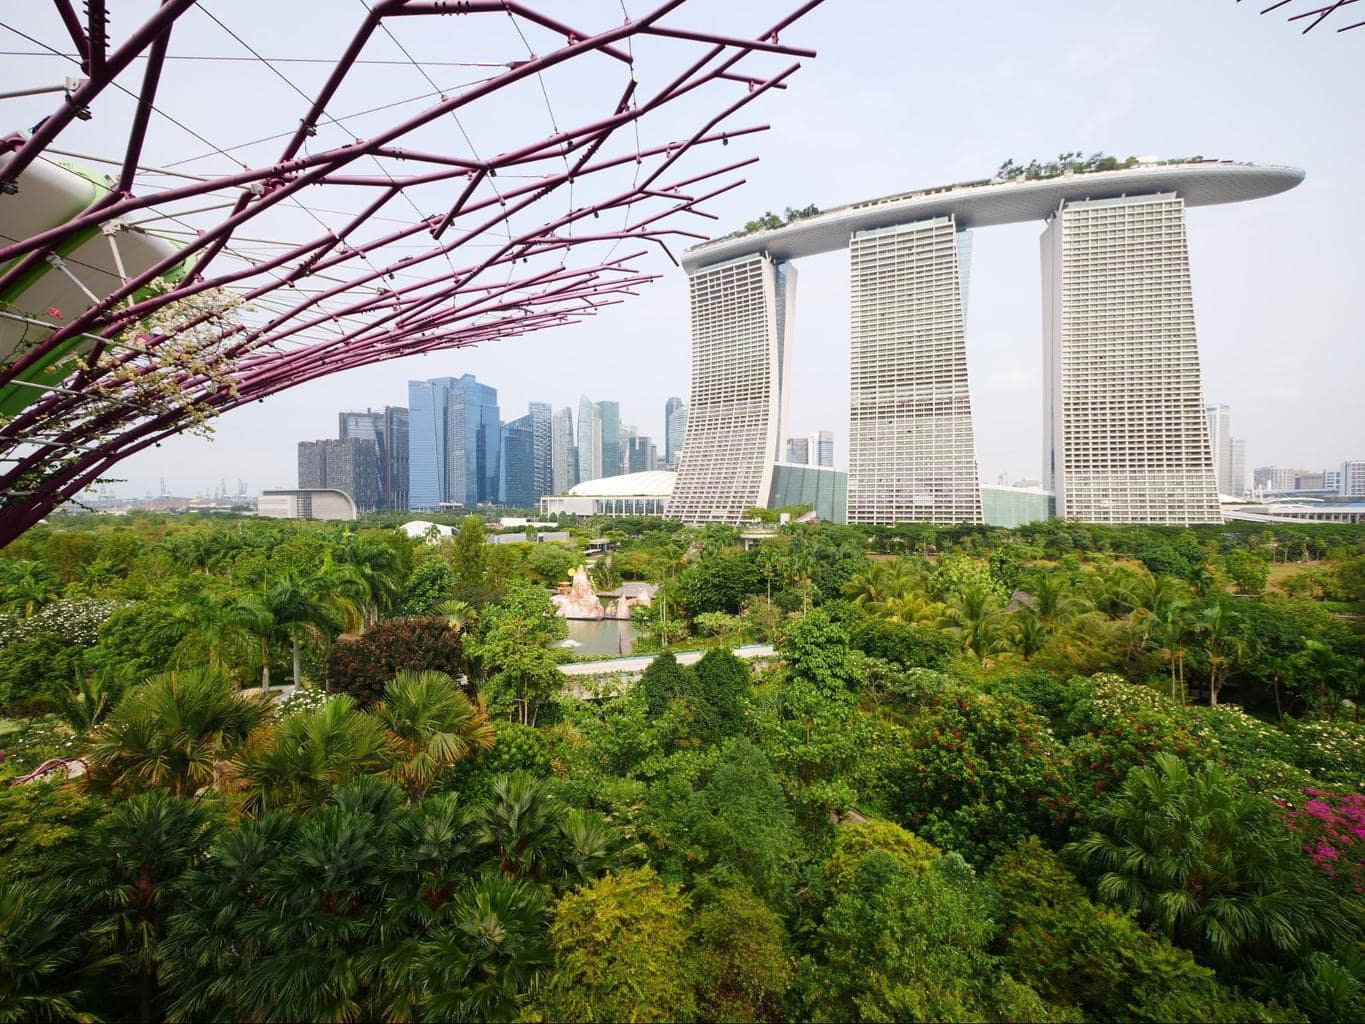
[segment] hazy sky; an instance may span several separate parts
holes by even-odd
[[[1193,155],[1299,166],[1308,173],[1299,189],[1260,202],[1195,209],[1188,215],[1193,282],[1206,399],[1232,405],[1232,434],[1247,439],[1248,467],[1276,463],[1320,467],[1365,454],[1365,128],[1359,102],[1365,91],[1365,29],[1340,35],[1323,27],[1307,36],[1251,5],[1224,0],[978,0],[972,4],[903,0],[829,0],[783,38],[819,49],[784,92],[771,95],[738,123],[771,122],[773,130],[739,146],[762,157],[743,188],[709,204],[721,220],[704,229],[724,233],[763,210],[813,203],[825,207],[919,187],[988,177],[1007,156],[1021,162],[1072,150],[1167,157]],[[687,398],[690,355],[684,275],[661,258],[650,259],[665,278],[587,324],[477,348],[408,359],[332,376],[219,419],[215,441],[180,438],[122,464],[123,494],[156,490],[161,476],[173,493],[193,493],[244,478],[252,490],[295,483],[295,441],[335,435],[337,410],[405,403],[408,379],[470,372],[498,389],[504,419],[520,416],[532,399],[577,407],[579,395],[620,400],[622,419],[662,442],[663,403],[671,394]],[[973,245],[967,342],[979,463],[983,480],[1039,476],[1041,437],[1040,223],[978,230]],[[801,261],[788,434],[833,428],[841,466],[847,434],[848,330],[846,253]],[[281,56],[306,37],[309,52],[335,52],[297,25],[251,14],[280,8],[263,0],[217,0],[208,6],[232,19],[261,50]],[[726,31],[753,33],[797,2],[751,4],[711,3]],[[199,125],[246,117],[227,88],[199,97]],[[0,17],[36,34],[50,33],[53,18],[6,9]],[[295,125],[300,110],[254,111],[265,134]],[[352,24],[357,6],[332,0]],[[0,48],[23,42],[0,31]],[[0,57],[0,84],[14,79]]]

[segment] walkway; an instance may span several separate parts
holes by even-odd
[[[619,674],[641,674],[658,655],[652,654],[642,656],[583,662],[567,663],[559,665],[561,672],[568,676],[585,676]],[[733,649],[733,653],[739,658],[750,660],[775,657],[776,652],[772,645],[745,645]],[[676,652],[676,659],[680,665],[690,665],[698,662],[707,651],[701,650]]]

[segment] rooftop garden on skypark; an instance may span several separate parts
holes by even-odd
[[[1061,153],[1056,159],[1044,162],[1034,159],[1025,164],[1018,164],[1011,158],[1004,160],[991,179],[993,183],[1020,180],[1039,180],[1059,177],[1068,173],[1090,173],[1128,169],[1139,166],[1158,166],[1201,162],[1205,159],[1202,155],[1164,160],[1156,160],[1131,156],[1123,159],[1097,151],[1086,158],[1080,151]]]

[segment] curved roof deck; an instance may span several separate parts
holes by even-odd
[[[1306,173],[1296,168],[1216,161],[1159,165],[1140,165],[1129,169],[1065,174],[1054,178],[997,182],[986,180],[922,190],[841,206],[775,229],[730,236],[698,244],[684,252],[683,267],[689,271],[758,252],[767,252],[773,259],[788,260],[847,248],[852,233],[951,215],[963,229],[1047,219],[1063,202],[1177,192],[1189,207],[1259,199],[1287,191],[1303,181]]]

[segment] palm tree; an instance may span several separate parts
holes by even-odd
[[[420,1017],[430,1020],[516,1020],[524,994],[534,989],[540,975],[554,964],[544,899],[538,887],[494,873],[481,875],[474,884],[455,898],[450,909],[451,925],[438,930],[421,944],[415,972],[421,983],[413,987],[423,993]]]
[[[1027,662],[1045,646],[1050,634],[1050,630],[1037,614],[1030,610],[1021,610],[1010,615],[1009,630],[1007,642],[1011,650],[1018,654]]]
[[[1156,617],[1156,632],[1167,658],[1171,674],[1171,697],[1184,703],[1186,693],[1184,671],[1186,649],[1193,635],[1190,617],[1190,606],[1183,601],[1170,601]]]
[[[1296,837],[1277,820],[1274,806],[1231,782],[1220,767],[1210,764],[1193,773],[1173,755],[1158,751],[1151,766],[1132,768],[1121,791],[1094,813],[1095,830],[1063,852],[1099,874],[1096,889],[1103,899],[1133,911],[1179,944],[1205,952],[1223,965],[1237,962],[1242,955],[1264,947],[1289,955],[1333,943],[1339,936],[1354,934],[1354,927],[1342,918],[1338,901],[1302,855]]]
[[[269,689],[268,652],[271,640],[287,641],[292,646],[293,684],[299,687],[302,677],[302,650],[305,643],[323,645],[340,629],[359,624],[362,617],[360,607],[367,590],[364,582],[356,571],[350,567],[326,564],[311,576],[302,577],[292,572],[286,572],[269,585],[249,593],[240,603],[243,621],[251,622],[256,635],[262,644],[263,661],[262,688]]]
[[[189,667],[200,664],[219,670],[228,671],[249,661],[254,647],[251,632],[254,619],[239,602],[226,602],[219,595],[197,590],[179,601],[160,619],[156,628],[160,635],[173,641],[172,664],[178,667]]]
[[[101,670],[87,677],[77,673],[71,687],[57,690],[50,700],[57,713],[72,729],[77,735],[83,735],[102,723],[118,702],[124,688],[116,672]]]
[[[983,658],[999,649],[1004,618],[1004,614],[993,594],[984,587],[974,584],[953,595],[944,608],[942,619],[945,628],[960,640],[964,648]]]
[[[211,816],[200,806],[160,791],[139,794],[117,808],[103,821],[92,845],[95,852],[88,883],[106,911],[93,930],[94,936],[137,977],[141,1021],[146,1024],[160,1016],[153,1008],[160,994],[158,974],[161,941],[184,874],[199,860],[211,841]]]
[[[542,878],[553,859],[560,835],[559,824],[565,811],[543,782],[526,772],[518,771],[496,777],[491,784],[489,801],[482,809],[476,832],[481,843],[491,849],[498,859],[501,871],[508,876]]]
[[[377,718],[359,711],[354,699],[344,694],[328,698],[320,707],[290,716],[253,733],[230,768],[235,788],[246,791],[246,807],[253,810],[276,807],[303,809],[322,803],[334,789],[353,779],[388,768],[395,757],[395,746]]]
[[[620,831],[598,812],[570,808],[560,824],[564,840],[563,867],[573,884],[588,882],[616,866],[620,853],[622,838]]]
[[[1238,621],[1235,615],[1220,602],[1215,601],[1201,609],[1193,618],[1194,633],[1200,638],[1205,656],[1209,663],[1210,706],[1217,707],[1219,694],[1226,679],[1227,668],[1231,662],[1240,657],[1244,648],[1244,642],[1236,632]]]
[[[33,617],[36,611],[59,596],[61,588],[60,580],[45,564],[35,561],[19,561],[10,563],[0,563],[0,569],[4,570],[0,582],[3,586],[5,610],[19,610],[25,618]]]
[[[414,801],[426,793],[442,770],[493,748],[494,732],[484,708],[471,702],[447,674],[435,671],[402,671],[386,686],[386,700],[373,707],[373,713],[383,724],[398,754],[392,774]]]
[[[401,563],[397,552],[387,544],[369,539],[348,536],[338,551],[338,561],[354,570],[365,589],[366,599],[364,619],[367,626],[375,624],[382,613],[392,610],[401,594]]]
[[[842,594],[856,605],[875,613],[883,612],[892,602],[911,593],[922,580],[922,574],[904,559],[897,558],[893,560],[872,562],[864,569],[854,574],[842,588]]]
[[[165,672],[130,690],[90,737],[88,786],[100,790],[161,788],[186,797],[214,784],[225,762],[235,754],[252,730],[268,717],[272,706],[268,695],[240,693],[234,681],[217,670],[203,668]]]
[[[1091,605],[1086,599],[1071,592],[1067,579],[1059,571],[1045,573],[1029,593],[1033,609],[1041,623],[1050,626],[1063,626],[1091,609]]]
[[[79,993],[75,985],[84,950],[72,935],[80,926],[77,910],[79,903],[75,887],[65,882],[54,883],[0,878],[0,966],[0,1022],[73,1020],[86,1024],[98,1018],[78,1008]]]
[[[883,612],[887,618],[906,625],[923,626],[935,624],[943,617],[943,606],[921,591],[909,591],[905,594],[890,599],[883,606]]]

